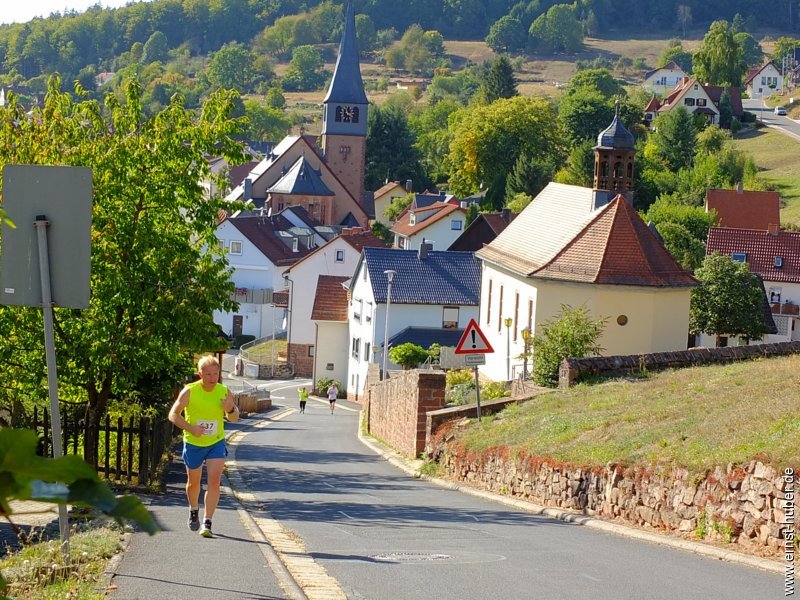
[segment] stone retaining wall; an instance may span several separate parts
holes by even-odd
[[[433,454],[449,478],[502,494],[521,498],[542,505],[558,507],[665,531],[728,542],[740,549],[761,555],[783,556],[786,515],[784,511],[786,494],[797,493],[797,478],[792,485],[782,471],[756,460],[744,465],[729,464],[702,474],[694,474],[683,468],[658,465],[638,465],[627,467],[619,465],[591,468],[575,467],[544,458],[525,454],[512,456],[507,448],[490,448],[480,453],[468,452],[448,439],[452,437],[446,424],[433,436]]]
[[[680,351],[633,355],[578,358],[567,358],[562,361],[559,371],[559,387],[568,388],[581,377],[587,375],[622,373],[640,373],[644,371],[683,367],[751,359],[761,357],[786,355],[800,353],[800,341],[768,344],[757,344],[745,346],[718,348],[702,348]]]

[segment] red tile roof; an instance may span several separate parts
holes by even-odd
[[[403,185],[398,182],[388,182],[380,188],[374,192],[374,197],[378,198],[397,187],[403,188]]]
[[[498,235],[516,218],[517,214],[509,211],[508,213],[496,213],[481,213],[478,218],[482,217],[490,227],[493,232]]]
[[[800,283],[800,232],[780,231],[776,234],[771,234],[766,231],[728,228],[710,228],[707,244],[707,254],[718,253],[729,256],[735,253],[744,253],[751,272],[758,274],[766,281],[775,282]],[[782,267],[775,268],[775,257],[781,257]]]
[[[696,280],[676,262],[626,199],[619,194],[613,201],[601,209],[598,214],[549,262],[530,276],[601,284],[664,287],[689,287],[697,285]]]
[[[661,104],[656,96],[654,95],[645,107],[643,112],[656,112],[660,108]]]
[[[456,211],[466,214],[466,210],[462,209],[458,206],[444,202],[437,202],[432,205],[423,209],[418,209],[408,212],[399,218],[391,230],[395,233],[406,236],[410,236],[415,234]],[[410,215],[412,211],[419,216],[425,215],[431,212],[435,213],[422,220],[418,217],[415,225],[410,225]]]
[[[709,189],[706,193],[706,211],[716,210],[719,217],[719,223],[721,227],[741,229],[767,230],[770,224],[780,225],[780,198],[778,192],[760,191],[744,191],[717,189]]]
[[[353,248],[359,252],[365,247],[387,247],[384,241],[376,236],[370,231],[362,231],[356,233],[342,234],[343,240],[350,244]]]
[[[320,275],[318,279],[315,298],[311,316],[311,320],[322,321],[329,321],[346,322],[348,319],[347,308],[348,303],[347,298],[347,291],[343,288],[342,283],[351,279],[347,277]]]

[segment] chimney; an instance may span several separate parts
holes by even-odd
[[[418,254],[418,259],[423,260],[427,259],[429,250],[430,252],[433,248],[432,244],[427,243],[423,237],[422,242],[419,247]]]
[[[468,207],[468,202],[464,200],[461,200],[459,204],[460,208],[465,209],[469,208]]]
[[[768,229],[767,231],[768,235],[774,236],[778,236],[779,232],[780,232],[780,228],[779,224],[775,224],[772,223],[768,224]]]
[[[252,185],[252,180],[249,178],[245,178],[243,182],[243,201],[247,202],[252,199],[253,192]]]
[[[341,235],[343,236],[347,236],[350,235],[351,231],[351,229],[347,227],[343,227],[341,231]]]
[[[743,194],[743,184],[740,180],[736,185],[736,191],[739,195]]]
[[[413,191],[413,183],[411,179],[407,179],[405,185],[405,189],[407,193],[412,193]]]
[[[501,218],[504,222],[509,223],[511,212],[509,208],[503,208],[500,214]]]

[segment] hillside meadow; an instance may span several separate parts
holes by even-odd
[[[673,463],[700,471],[713,466],[747,462],[755,458],[777,465],[800,465],[800,355],[719,365],[689,368],[579,385],[569,390],[548,393],[458,430],[455,438],[468,449],[478,451],[495,446],[506,446],[512,451],[523,451],[576,465],[603,466],[610,462],[629,464],[640,462]]]

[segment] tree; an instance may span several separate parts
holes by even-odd
[[[605,320],[592,320],[588,310],[584,307],[576,308],[563,304],[560,311],[556,316],[542,324],[538,333],[534,336],[532,345],[533,357],[533,379],[538,385],[556,387],[558,383],[560,363],[567,357],[582,357],[600,354],[603,349],[599,346],[598,341],[605,327]]]
[[[402,212],[411,204],[414,199],[414,193],[410,193],[405,196],[394,198],[385,209],[385,217],[390,221],[395,221]]]
[[[502,187],[496,190],[502,200],[505,194],[505,175],[510,172],[517,158],[524,152],[533,159],[549,157],[558,163],[563,155],[563,141],[557,123],[556,116],[549,102],[541,98],[514,97],[509,99],[500,99],[489,105],[474,105],[455,114],[451,123],[452,138],[446,163],[450,171],[450,187],[456,195],[465,196],[475,192],[485,185],[491,190],[493,181],[499,183],[502,176]]]
[[[786,56],[793,56],[795,48],[800,47],[800,39],[788,37],[779,37],[775,42],[771,59],[780,65]]]
[[[670,45],[666,48],[659,58],[657,67],[662,67],[671,62],[677,64],[685,73],[690,74],[692,71],[693,53],[685,50],[678,40],[671,40]]]
[[[510,52],[520,50],[525,47],[527,40],[526,30],[518,19],[507,15],[502,17],[491,26],[488,34],[485,40],[486,44],[496,52]]]
[[[489,103],[501,98],[510,98],[518,95],[517,82],[511,63],[506,56],[500,55],[493,60],[489,69],[486,74],[481,87],[483,91],[485,99]]]
[[[234,89],[245,93],[251,89],[255,75],[254,68],[254,56],[250,50],[246,49],[242,44],[231,43],[225,45],[213,55],[207,70],[208,80],[218,88]]]
[[[730,129],[733,115],[730,93],[726,89],[721,92],[719,107],[720,111],[719,118],[719,126],[723,129]]]
[[[55,309],[61,399],[86,401],[84,457],[93,465],[97,459],[96,436],[110,399],[133,402],[159,398],[168,403],[177,384],[192,371],[192,355],[219,347],[218,328],[213,321],[213,310],[235,310],[227,262],[219,252],[215,233],[218,211],[224,207],[222,199],[205,197],[198,182],[211,176],[207,156],[222,156],[235,165],[244,161],[240,146],[233,139],[241,125],[228,119],[232,106],[232,93],[213,93],[198,114],[186,109],[177,95],[160,114],[146,118],[141,107],[139,84],[128,83],[125,104],[109,93],[103,107],[91,100],[74,101],[72,95],[61,91],[57,76],[50,81],[44,108],[34,107],[30,119],[15,101],[0,111],[0,164],[59,164],[92,167],[94,183],[92,213],[91,292],[90,307],[81,311]],[[19,389],[22,385],[31,398],[43,401],[46,396],[44,355],[40,347],[40,316],[34,308],[0,307],[0,339],[14,341],[0,346],[4,368],[0,373],[0,389]]]
[[[626,91],[619,81],[605,68],[599,68],[597,69],[587,69],[579,71],[572,77],[566,89],[566,94],[571,95],[587,89],[593,89],[602,95],[606,100],[616,96],[626,96]]]
[[[285,97],[280,88],[272,87],[267,90],[265,97],[265,102],[267,106],[278,109],[284,109],[286,105]]]
[[[659,230],[663,224],[668,223],[679,224],[689,232],[692,236],[703,244],[707,241],[709,229],[716,224],[717,218],[715,212],[707,213],[703,207],[691,206],[682,203],[667,195],[661,195],[648,209],[643,215],[643,219],[648,222],[653,222]]]
[[[562,97],[558,109],[558,118],[572,146],[585,140],[594,138],[611,123],[614,116],[614,109],[603,95],[594,88],[588,87]]]
[[[421,165],[419,152],[414,145],[415,140],[405,115],[401,110],[385,105],[371,107],[369,113],[366,146],[365,185],[367,189],[378,189],[385,180],[403,181],[407,180],[422,181],[426,179]]]
[[[283,88],[289,91],[312,91],[318,89],[324,84],[327,74],[323,69],[324,63],[321,53],[316,47],[309,45],[302,45],[293,49],[291,61],[282,81]]]
[[[690,309],[690,331],[695,334],[703,332],[717,336],[717,346],[722,335],[741,336],[755,340],[761,339],[768,331],[763,314],[765,298],[763,289],[756,276],[749,272],[747,264],[734,261],[731,257],[715,254],[706,257],[702,265],[694,274],[701,284],[692,291]]]
[[[406,370],[414,368],[428,359],[429,353],[423,348],[415,344],[409,342],[394,347],[389,350],[389,358],[393,363],[401,366]]]
[[[506,181],[506,202],[521,193],[531,197],[537,196],[552,179],[556,168],[548,158],[534,159],[523,153],[518,158]]]
[[[142,63],[147,64],[154,62],[166,62],[169,48],[166,36],[161,31],[155,31],[149,38],[144,45],[142,55]]]
[[[558,4],[548,9],[546,13],[539,16],[532,24],[529,31],[529,44],[532,49],[540,49],[546,52],[556,52],[572,53],[580,51],[583,46],[583,34],[582,27],[576,16],[576,10],[574,6],[565,4]]]
[[[375,27],[371,18],[365,14],[359,14],[355,16],[355,24],[359,50],[363,55],[375,49],[377,42],[377,36]]]
[[[692,12],[690,7],[686,5],[679,5],[677,8],[677,15],[678,21],[681,23],[684,40],[686,37],[686,29],[688,25],[692,23]]]
[[[751,34],[744,32],[739,32],[734,35],[735,40],[742,48],[742,59],[747,67],[756,66],[761,65],[763,58],[763,52],[759,43]]]
[[[291,127],[291,123],[282,110],[271,107],[267,105],[261,105],[258,101],[252,100],[244,101],[245,113],[248,119],[247,132],[248,139],[258,141],[267,141],[283,139]]]
[[[655,124],[655,130],[648,139],[646,150],[664,162],[668,169],[674,172],[691,165],[695,147],[697,132],[693,118],[682,105],[656,117]]]
[[[693,271],[701,266],[704,258],[706,249],[705,244],[697,239],[683,226],[677,223],[671,222],[666,222],[657,227],[658,231],[662,238],[665,246],[675,260],[685,269]]]
[[[586,187],[592,186],[595,159],[593,147],[596,142],[592,139],[588,139],[572,147],[568,157],[566,166],[559,170],[554,177],[554,181],[565,184]]]
[[[732,86],[737,87],[741,86],[743,76],[746,71],[746,66],[742,58],[743,50],[735,38],[733,32],[726,21],[714,21],[706,34],[700,47],[693,57],[693,73],[702,83],[726,87]]]

